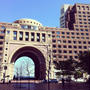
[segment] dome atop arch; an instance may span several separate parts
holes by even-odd
[[[21,25],[25,25],[38,26],[42,26],[42,24],[41,23],[37,21],[32,19],[23,18],[15,21],[13,22],[16,23],[17,23]]]

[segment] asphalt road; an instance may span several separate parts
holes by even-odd
[[[68,84],[70,83],[65,83],[65,84],[63,87],[61,83],[51,83],[50,82],[49,87],[48,89],[48,84],[46,83],[38,83],[40,84],[34,83],[29,84],[27,83],[21,83],[23,84],[17,83],[16,84],[15,83],[11,84],[0,84],[0,90],[90,90],[90,85],[85,83],[72,83]]]

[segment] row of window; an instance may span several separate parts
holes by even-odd
[[[75,54],[82,53],[84,51],[76,51],[68,50],[70,51],[64,50],[53,50],[53,54],[58,53],[68,53],[70,54],[74,53]]]
[[[79,21],[85,21],[90,22],[90,19],[82,18],[78,18]]]
[[[80,25],[75,25],[75,27],[79,27],[82,28],[82,27],[86,28],[90,28],[90,26]]]
[[[60,40],[59,39],[60,43],[72,43],[77,44],[75,43],[80,44],[90,44],[90,41],[86,41],[88,42],[84,41],[75,41],[67,40],[69,41],[63,40],[62,41]],[[52,42],[55,43],[56,43],[56,40],[53,39]],[[58,40],[57,41],[58,43]]]
[[[89,10],[90,9],[89,6],[77,6],[77,9],[80,10]]]
[[[35,24],[40,25],[39,23],[30,21],[19,21],[19,23],[31,23]],[[17,22],[18,24],[18,21]]]
[[[53,38],[67,38],[76,39],[89,39],[89,37],[83,37],[77,36],[79,37],[71,36],[72,37],[68,36],[61,36],[61,37],[57,35],[56,37],[54,36],[56,35],[52,35]]]
[[[84,12],[78,11],[79,14],[90,14],[90,12],[86,12],[82,11]]]
[[[67,58],[65,59],[69,58],[73,58],[78,59],[78,56],[71,56],[63,55],[65,56],[58,55],[60,56],[53,55],[54,60],[56,57],[59,58],[63,58],[64,56],[64,59]]]
[[[79,24],[90,24],[90,22],[86,23],[88,22],[79,22]]]
[[[29,32],[25,32],[25,41],[35,41],[35,37],[35,35],[37,40],[36,41],[38,42],[40,42],[41,38],[44,43],[46,40],[46,34],[44,33],[43,32],[40,36],[40,33],[36,33],[36,36],[34,32],[31,32],[29,35]],[[24,33],[20,31],[19,34],[19,36],[17,36],[17,31],[14,31],[13,34],[13,40],[17,40],[17,37],[19,37],[19,40],[24,40]],[[50,35],[49,34],[49,36],[50,36]],[[30,37],[30,38],[29,39],[29,37]],[[30,39],[32,40],[29,40]]]
[[[58,35],[63,34],[71,35],[69,34],[74,35],[81,35],[79,34],[83,35],[86,34],[87,35],[90,33],[84,33],[78,32],[80,33],[72,32],[63,32],[57,31],[56,34]],[[53,30],[52,34],[56,33],[54,31]],[[88,31],[88,29],[85,29],[85,31]],[[80,30],[83,31],[83,29]]]
[[[69,46],[65,45],[61,46],[62,45],[58,45],[58,48],[72,48],[76,49],[76,48],[80,49],[84,48],[82,49],[87,49],[89,47],[87,46],[77,46],[67,45]],[[56,48],[56,45],[53,45],[53,48]]]

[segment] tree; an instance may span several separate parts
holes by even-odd
[[[75,70],[75,68],[77,64],[77,62],[71,58],[65,61],[61,61],[57,62],[56,61],[54,62],[55,66],[55,70],[56,69],[60,71],[56,72],[56,76],[64,75],[62,76],[67,75],[65,76],[69,75],[73,75]]]
[[[78,69],[79,67],[81,71],[82,69],[83,73],[88,73],[89,77],[90,75],[90,51],[84,51],[86,52],[79,53],[78,56],[80,61],[78,65],[77,64]],[[89,78],[89,83],[90,81],[90,76]]]
[[[86,73],[90,74],[90,51],[86,51],[86,52],[79,53],[78,56],[80,61],[78,65],[79,68],[85,72],[88,72]]]

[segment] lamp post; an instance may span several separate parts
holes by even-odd
[[[46,46],[47,50],[47,55],[48,67],[48,90],[50,90],[50,84],[49,82],[50,76],[49,77],[50,73],[51,66],[50,68],[51,60],[51,50],[48,49],[49,45]],[[49,60],[48,58],[49,55]]]
[[[6,75],[7,66],[4,66],[5,73],[4,71],[3,76],[3,83],[5,83],[5,79]]]

